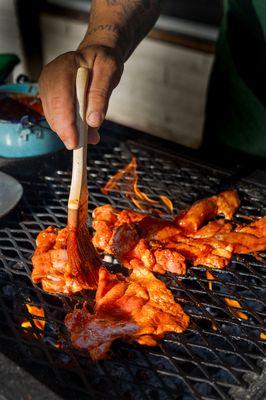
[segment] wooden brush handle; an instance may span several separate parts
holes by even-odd
[[[68,203],[68,226],[73,227],[77,227],[86,221],[88,213],[88,198],[87,175],[87,147],[88,127],[86,123],[86,115],[85,117],[87,102],[87,91],[89,79],[89,70],[82,67],[77,70],[76,83],[76,125],[79,136],[79,143],[77,147],[73,152],[73,157],[72,178],[69,198]]]

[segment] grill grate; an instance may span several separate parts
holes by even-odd
[[[117,342],[113,345],[112,358],[93,365],[86,354],[72,349],[62,321],[66,312],[83,299],[79,295],[69,298],[62,296],[48,295],[30,282],[31,259],[35,238],[38,232],[51,224],[61,227],[66,223],[66,209],[70,180],[70,167],[47,176],[39,176],[23,180],[24,196],[18,207],[0,225],[0,350],[54,390],[65,399],[110,398],[127,399],[178,399],[186,400],[195,399],[214,400],[231,398],[232,389],[247,386],[244,375],[251,372],[259,374],[261,370],[259,366],[263,359],[265,343],[259,336],[263,331],[264,309],[266,255],[261,254],[261,260],[250,256],[235,256],[227,270],[212,272],[217,279],[213,284],[213,291],[209,290],[204,267],[191,267],[188,275],[179,279],[171,274],[161,277],[191,317],[191,324],[188,330],[180,335],[168,335],[157,348],[148,348]],[[229,175],[179,158],[166,157],[163,153],[143,147],[131,141],[121,142],[108,138],[89,152],[89,176],[90,210],[99,205],[109,203],[119,208],[133,208],[132,204],[117,191],[106,197],[100,190],[111,176],[131,159],[132,154],[137,157],[139,174],[140,188],[152,197],[161,194],[169,196],[174,202],[175,212],[191,204],[196,200],[221,191]],[[262,215],[265,209],[266,189],[240,181],[234,185],[239,191],[242,202],[241,208],[236,218],[241,219],[243,215]],[[44,307],[46,326],[43,333],[37,329],[25,306],[26,302]],[[223,301],[225,296],[239,301],[248,319],[241,321]],[[26,319],[31,321],[31,328],[21,329],[21,322]],[[115,262],[110,256],[107,263],[112,269]]]

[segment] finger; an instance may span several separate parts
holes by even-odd
[[[68,149],[74,149],[78,142],[78,136],[75,123],[75,70],[73,74],[73,63],[70,69],[68,63],[63,60],[59,63],[55,62],[45,68],[40,80],[40,96],[42,100],[45,114],[47,121],[51,127],[51,129],[55,131],[64,143]]]
[[[88,143],[90,144],[94,144],[92,145],[98,144],[100,140],[100,136],[98,130],[94,128],[88,127]]]
[[[112,91],[115,86],[115,68],[107,62],[102,62],[101,64],[97,64],[97,59],[93,65],[92,74],[92,78],[88,94],[88,101],[86,117],[89,126],[95,128],[99,128],[104,120],[107,110],[110,95]]]

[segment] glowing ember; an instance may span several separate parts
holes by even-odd
[[[248,316],[244,313],[240,311],[234,310],[231,309],[231,307],[234,308],[242,308],[240,304],[237,300],[230,299],[228,298],[224,298],[225,303],[229,306],[231,311],[233,315],[237,316],[239,318],[244,320],[248,320]],[[213,274],[208,271],[206,271],[206,277],[209,281],[208,284],[209,286],[209,290],[212,291],[213,287],[213,283],[210,281],[215,281],[215,276],[214,278]],[[211,327],[215,330],[217,330],[218,329],[214,326]]]
[[[248,320],[248,316],[244,313],[240,311],[234,310],[231,309],[231,307],[234,308],[242,308],[240,304],[237,300],[230,299],[228,298],[224,298],[225,303],[229,306],[231,311],[233,315],[237,316],[239,318],[244,320]],[[210,281],[215,281],[215,278],[211,272],[207,271],[206,272],[206,277],[208,280],[209,290],[212,291],[213,287],[213,283]],[[214,330],[218,330],[217,329],[213,324],[212,327]]]
[[[22,328],[31,328],[32,326],[32,322],[36,327],[38,329],[42,331],[44,330],[45,326],[45,321],[41,319],[36,318],[32,318],[32,321],[24,321],[21,325]],[[26,307],[29,313],[34,317],[40,317],[44,318],[44,311],[42,307],[32,306],[30,304],[26,304]]]
[[[237,300],[230,299],[228,298],[224,298],[225,303],[231,308],[231,307],[236,308],[242,308],[240,304]],[[244,313],[240,311],[234,310],[231,309],[232,314],[233,314],[239,318],[244,320],[248,320],[248,316]]]
[[[261,332],[259,336],[261,340],[266,340],[266,334],[262,332]]]
[[[210,292],[211,291],[213,290],[213,286],[211,281],[214,280],[215,280],[215,278],[211,272],[207,271],[206,272],[206,277],[208,280],[208,284]],[[218,329],[214,323],[212,323],[212,329],[215,331],[219,330]]]
[[[119,191],[124,193],[126,197],[130,199],[137,208],[142,210],[155,212],[156,213],[161,214],[160,210],[150,207],[150,204],[157,204],[160,202],[151,198],[146,194],[139,189],[138,184],[137,166],[137,162],[135,157],[133,157],[130,163],[120,170],[107,182],[102,191],[105,195],[112,191]],[[167,196],[161,195],[159,197],[161,201],[166,208],[168,212],[173,213],[173,203]]]
[[[209,288],[209,289],[211,292],[213,288],[212,284],[213,283],[209,281],[211,281],[216,279],[215,278],[209,271],[206,271],[206,278],[209,280],[208,284]]]

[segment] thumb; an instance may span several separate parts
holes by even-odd
[[[98,144],[100,140],[100,136],[98,130],[95,128],[91,128],[89,125],[88,130],[88,143],[90,144],[94,144],[92,145]]]

